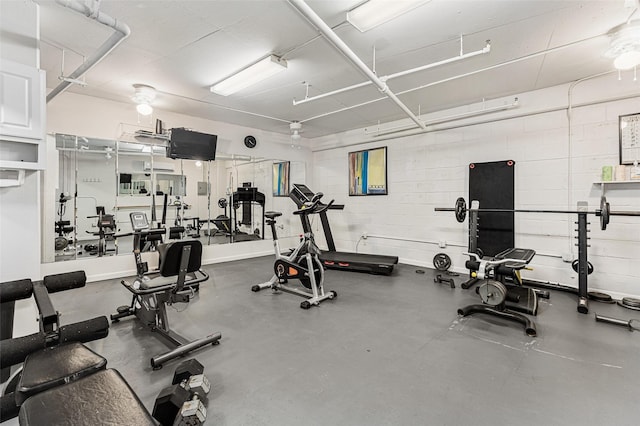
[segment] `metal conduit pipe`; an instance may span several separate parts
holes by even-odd
[[[367,66],[336,34],[303,0],[288,0],[289,3],[303,16],[319,30],[330,43],[339,51],[346,56],[349,61],[355,66],[379,88],[379,90],[400,107],[410,119],[416,123],[422,129],[426,129],[426,127],[393,92],[389,89],[387,85],[370,70]]]
[[[416,130],[374,138],[374,136],[366,140],[339,146],[334,146],[316,149],[312,149],[312,152],[320,152],[360,145],[412,136],[428,133],[450,130],[467,127],[527,117],[566,110],[568,106],[560,106],[540,110],[500,117],[476,121],[475,122],[458,124],[444,127],[434,128],[430,128],[423,130]],[[572,106],[573,109],[629,99],[640,98],[640,93],[634,94],[581,103]]]
[[[566,111],[567,119],[567,130],[568,134],[567,145],[567,205],[572,206],[573,180],[573,160],[572,155],[573,151],[572,128],[573,94],[574,88],[579,84],[585,81],[615,72],[615,70],[612,70],[578,79],[569,86],[567,94],[568,104]],[[568,222],[568,238],[567,242],[568,246],[568,250],[574,257],[575,249],[572,233],[574,226],[573,221]]]
[[[518,98],[516,97],[512,103],[482,109],[454,115],[443,117],[429,121],[424,121],[425,125],[430,126],[468,118],[472,118],[481,115],[513,109],[519,106]],[[414,125],[408,124],[410,125],[399,126],[382,129],[377,129],[374,131],[369,131],[366,127],[364,130],[365,135],[369,135],[373,134],[377,136],[381,136],[401,132],[412,130],[416,128]]]
[[[439,66],[476,56],[482,54],[489,53],[491,49],[490,43],[488,41],[484,48],[476,51],[463,54],[450,58],[429,64],[407,70],[384,76],[379,77],[381,81],[385,82],[392,79]],[[370,85],[373,81],[364,82],[314,96],[310,97],[306,97],[302,100],[298,101],[294,100],[293,105],[295,106],[330,96]]]
[[[605,36],[607,34],[601,34],[552,48],[540,51],[514,59],[506,61],[480,69],[450,77],[399,92],[398,95],[402,95],[423,89],[466,77],[513,64],[550,53],[556,52],[586,41]],[[298,121],[305,123],[320,118],[371,104],[386,99],[384,98],[378,98],[324,113]]]
[[[83,15],[117,31],[111,36],[81,65],[67,77],[67,81],[63,81],[48,94],[46,98],[47,103],[68,88],[73,83],[69,80],[77,80],[97,64],[129,36],[131,31],[127,24],[99,11],[99,1],[95,2],[90,6],[90,5],[73,0],[54,0],[60,5]]]

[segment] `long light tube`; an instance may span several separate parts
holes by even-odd
[[[271,77],[276,74],[287,69],[287,61],[274,55],[269,55],[225,79],[211,86],[210,90],[215,93],[223,96],[227,96],[266,79]]]
[[[365,32],[373,28],[397,17],[431,0],[370,0],[347,12],[347,21],[361,32]]]

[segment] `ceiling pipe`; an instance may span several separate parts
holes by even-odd
[[[54,0],[60,5],[83,15],[117,31],[112,35],[82,64],[49,93],[46,98],[47,103],[68,88],[74,81],[79,79],[88,71],[96,65],[130,35],[130,29],[127,24],[99,11],[99,1],[94,1],[90,4],[72,0]]]
[[[426,129],[425,125],[421,122],[415,114],[403,103],[398,98],[379,77],[374,74],[367,66],[336,34],[303,0],[287,0],[293,7],[319,30],[328,41],[339,51],[346,56],[349,61],[377,86],[379,90],[395,103],[400,108],[404,111],[406,115],[422,129]]]
[[[517,96],[512,103],[490,107],[484,107],[481,109],[444,117],[424,122],[425,126],[432,126],[437,124],[441,124],[464,119],[471,118],[486,114],[503,111],[516,108],[520,105]],[[364,131],[365,135],[369,135],[382,136],[390,134],[412,130],[416,129],[416,126],[409,124],[410,125],[399,126],[382,129],[377,129],[374,131],[370,131],[365,128]]]
[[[487,40],[485,47],[482,49],[464,54],[460,54],[450,58],[411,69],[380,77],[381,81],[385,82],[391,79],[422,71],[439,66],[466,59],[479,55],[489,53],[491,49],[490,42]],[[370,85],[373,81],[369,81],[360,83],[311,97],[305,97],[305,99],[299,101],[293,100],[293,105],[295,106],[323,98]]]
[[[459,79],[506,66],[517,63],[550,53],[556,52],[576,45],[580,43],[601,37],[606,36],[605,33],[572,42],[552,48],[547,49],[506,61],[480,69],[457,75],[422,85],[399,92],[398,94],[402,95]],[[300,120],[301,124],[331,115],[372,104],[385,99],[384,96],[357,104],[345,107]]]

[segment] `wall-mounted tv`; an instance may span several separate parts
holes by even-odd
[[[217,143],[217,135],[207,134],[189,130],[182,128],[175,128],[171,130],[171,135],[167,149],[167,157],[174,159],[189,159],[206,161],[211,160],[215,160],[215,156]]]

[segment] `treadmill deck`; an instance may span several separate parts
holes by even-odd
[[[329,269],[346,270],[376,274],[381,274],[388,275],[392,273],[394,265],[398,263],[398,256],[389,256],[359,253],[328,251],[322,251],[320,258],[323,264]]]

